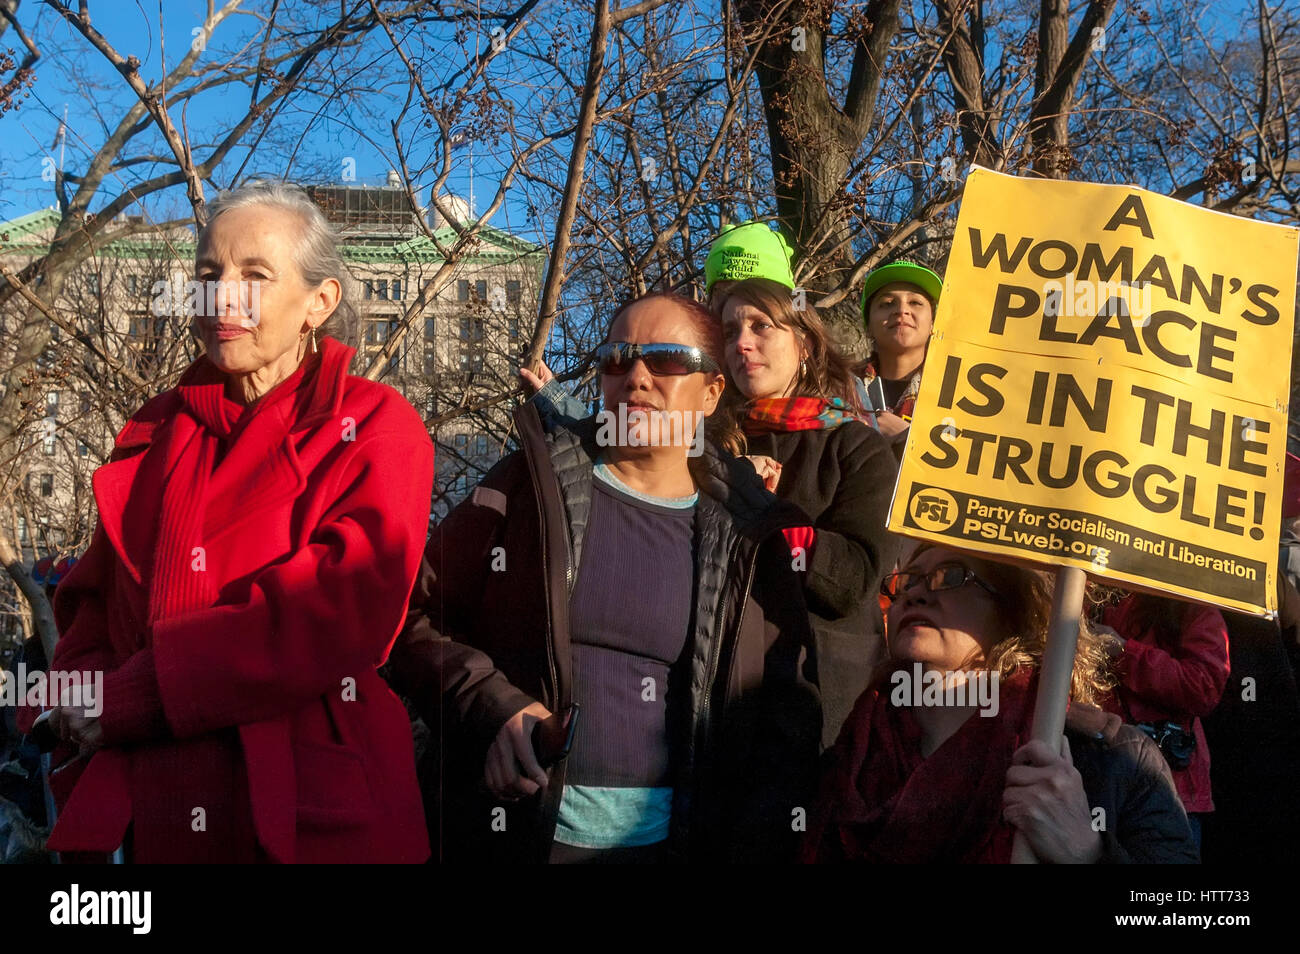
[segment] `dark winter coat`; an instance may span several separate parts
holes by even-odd
[[[888,441],[872,428],[853,420],[832,429],[766,433],[747,437],[749,454],[771,456],[783,465],[776,496],[800,508],[815,530],[814,543],[804,569],[805,596],[815,635],[817,680],[821,694],[823,714],[822,748],[832,746],[855,701],[887,664],[883,620],[878,598],[880,581],[896,561],[900,540],[884,530],[898,468]],[[586,414],[584,406],[553,380],[532,399],[545,422],[568,423]]]
[[[1206,862],[1292,862],[1300,839],[1300,817],[1295,810],[1300,798],[1300,596],[1284,575],[1279,575],[1279,620],[1225,611],[1232,671],[1218,707],[1203,720],[1205,734],[1214,756],[1210,773],[1216,811],[1203,823],[1203,851]]]
[[[523,448],[494,467],[479,487],[436,528],[429,541],[404,630],[390,659],[389,678],[430,724],[438,770],[424,785],[433,838],[443,860],[545,861],[550,851],[564,782],[565,762],[552,767],[544,794],[504,805],[481,791],[486,751],[506,720],[536,700],[554,712],[570,705],[573,690],[568,606],[590,508],[596,447],[594,419],[544,435],[536,409],[526,405],[515,413]],[[675,763],[670,852],[675,860],[782,860],[793,855],[792,813],[807,804],[814,776],[821,717],[815,689],[802,675],[812,635],[781,529],[804,521],[764,491],[748,464],[710,449],[691,464],[700,493],[695,516],[696,582],[690,642],[674,690],[683,704],[669,711]],[[635,612],[635,581],[629,580],[628,609]]]
[[[886,664],[884,626],[878,598],[880,581],[896,561],[900,541],[884,530],[898,466],[887,441],[866,424],[851,422],[832,429],[769,433],[748,437],[749,453],[773,457],[783,465],[776,495],[800,508],[810,519],[816,535],[806,570],[805,593],[816,638],[818,679],[823,704],[823,748],[832,744],[859,696]]]

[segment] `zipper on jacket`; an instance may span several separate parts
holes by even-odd
[[[697,778],[691,800],[692,815],[697,814],[700,804],[698,780],[701,766],[705,764],[711,745],[713,733],[710,725],[712,692],[717,679],[722,646],[726,636],[724,629],[727,596],[725,588],[719,601],[718,618],[718,637],[715,641],[703,698],[701,704],[698,731],[702,730],[695,761]],[[752,581],[761,541],[752,549],[741,590],[740,603],[734,629],[738,642],[748,597],[752,588]],[[691,826],[689,820],[683,839],[689,847]],[[729,556],[729,563],[734,560],[735,552],[739,547],[739,536]],[[725,677],[724,692],[729,688],[730,673]]]
[[[521,421],[520,430],[523,446],[533,480],[539,522],[540,552],[543,579],[544,597],[549,611],[551,600],[550,560],[547,539],[548,522],[543,501],[540,467],[537,457],[536,448],[532,447],[531,433],[527,433]],[[549,621],[546,627],[546,639],[547,659],[552,689],[555,697],[552,702],[558,707],[560,700],[560,690],[552,625],[553,621]],[[566,582],[570,574],[566,567]]]

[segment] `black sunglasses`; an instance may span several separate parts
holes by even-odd
[[[906,592],[919,584],[924,583],[927,591],[933,592],[960,588],[972,582],[976,583],[995,597],[999,595],[995,589],[964,565],[954,562],[944,562],[924,573],[901,571],[887,575],[882,581],[881,592],[890,602],[897,600]]]
[[[624,342],[610,342],[600,346],[596,352],[599,373],[616,376],[627,374],[638,359],[644,361],[648,370],[655,376],[674,375],[684,375],[704,371],[719,371],[717,363],[700,349],[696,347],[670,343],[637,344]]]

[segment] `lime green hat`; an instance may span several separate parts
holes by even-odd
[[[861,310],[865,320],[869,303],[876,292],[883,287],[894,282],[905,282],[918,286],[931,302],[932,306],[937,307],[943,283],[939,275],[930,269],[917,263],[906,260],[899,260],[874,269],[867,276],[861,301]]]
[[[790,289],[796,288],[791,266],[792,250],[784,236],[764,223],[750,220],[728,228],[719,234],[712,243],[705,263],[706,293],[719,281],[735,281],[756,277],[768,278]]]

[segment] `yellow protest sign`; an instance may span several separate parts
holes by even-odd
[[[1010,177],[976,167],[968,177],[889,524],[895,532],[990,554],[1078,567],[1095,575],[1258,614],[1274,612],[1298,243],[1297,229],[1219,213],[1136,188]]]

